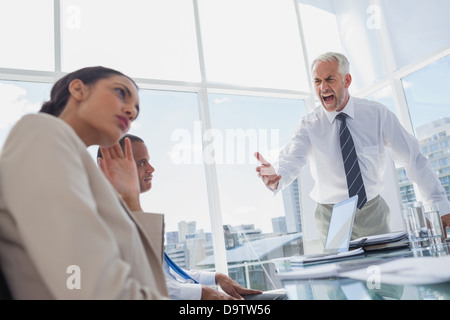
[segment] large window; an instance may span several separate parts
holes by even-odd
[[[402,78],[402,82],[410,113],[412,123],[419,140],[427,139],[434,134],[427,131],[427,127],[431,127],[433,122],[441,119],[450,118],[450,96],[447,94],[448,90],[448,83],[446,83],[446,78],[450,72],[450,55],[449,55],[413,73]]]
[[[24,114],[37,111],[49,95],[52,83],[65,73],[90,65],[101,65],[116,68],[134,78],[140,87],[141,115],[130,132],[142,137],[147,144],[155,171],[152,190],[141,196],[144,210],[165,213],[166,249],[177,262],[185,267],[217,270],[227,273],[244,285],[266,290],[273,288],[269,259],[308,250],[309,242],[305,235],[316,227],[312,217],[315,206],[309,195],[312,184],[310,175],[303,175],[275,198],[257,177],[253,153],[258,150],[271,160],[276,159],[278,150],[288,141],[301,117],[317,105],[311,83],[310,64],[316,56],[326,51],[344,52],[350,60],[353,79],[350,94],[379,101],[396,113],[403,125],[419,139],[423,153],[427,155],[446,190],[450,193],[449,137],[450,113],[446,75],[450,73],[450,2],[446,0],[338,0],[95,0],[18,0],[0,2],[0,36],[2,43],[0,54],[0,146],[15,122]],[[416,200],[417,196],[403,169],[397,168],[397,176],[388,190],[396,203]]]
[[[28,0],[19,0],[15,1],[0,1],[0,37],[2,45],[0,52],[0,67],[7,68],[25,69],[34,70],[53,70],[54,62],[54,37],[53,0],[44,0],[40,1]]]
[[[316,57],[325,52],[329,51],[340,52],[344,52],[341,38],[339,35],[338,21],[331,2],[323,2],[319,5],[317,5],[317,1],[311,0],[298,0],[298,8],[303,33],[304,43],[306,44],[305,49],[308,59],[308,64],[310,65]]]
[[[194,81],[199,81],[200,77],[192,2],[183,0],[169,0],[165,1],[153,0],[98,0],[94,1],[82,0],[62,0],[61,4],[62,70],[67,72],[89,65],[102,65],[118,69],[132,77],[143,78]]]
[[[354,81],[352,85],[352,91],[359,90],[371,84],[376,80],[381,79],[388,74],[388,65],[384,58],[385,43],[382,32],[385,30],[381,24],[383,16],[381,7],[370,0],[341,0],[338,5],[334,6],[334,12],[337,22],[341,40],[351,64]]]
[[[129,132],[142,138],[146,143],[150,156],[150,162],[155,169],[153,176],[152,189],[146,193],[141,195],[141,203],[145,211],[163,213],[165,216],[166,250],[170,256],[175,257],[178,263],[189,268],[196,268],[198,263],[204,260],[206,256],[212,254],[211,226],[209,214],[205,175],[202,158],[202,126],[199,118],[197,94],[181,92],[144,90],[140,90],[140,97],[141,112],[139,117]]]
[[[380,27],[387,31],[389,37],[392,57],[395,61],[397,68],[401,68],[417,62],[449,46],[450,42],[450,24],[444,12],[449,12],[450,8],[450,2],[445,0],[433,0],[432,2],[422,1],[398,0],[393,1],[389,0],[381,0],[377,10],[383,15],[380,20],[382,24]]]
[[[389,85],[378,90],[372,94],[366,97],[366,99],[377,101],[385,106],[391,111],[395,113],[396,113],[396,107],[393,95],[392,89]]]
[[[264,185],[257,176],[255,169],[258,163],[254,156],[255,151],[259,151],[270,163],[276,161],[280,149],[288,143],[302,116],[306,114],[303,100],[254,97],[220,94],[210,94],[209,98],[210,104],[213,133],[220,194],[222,207],[223,224],[235,226],[253,225],[256,231],[266,234],[274,233],[273,219],[285,215],[282,197],[275,197]]]
[[[448,84],[446,84],[446,78],[450,71],[450,54],[429,65],[402,78],[402,82],[408,106],[409,111],[415,134],[419,141],[422,153],[426,155],[440,179],[447,192],[447,195],[450,199],[450,167],[449,163],[450,157],[450,98],[446,92],[448,92]],[[417,199],[418,195],[410,193],[410,196],[402,200],[406,201],[411,201]],[[404,184],[404,189],[413,189],[412,183],[408,180]]]
[[[289,0],[244,0],[200,0],[199,3],[205,58],[206,73],[208,81],[230,83],[254,87],[276,88],[308,91],[309,87],[307,80],[305,67],[302,57],[302,52],[294,4]]]
[[[257,287],[263,290],[274,289],[273,279],[269,275],[267,264],[271,258],[283,255],[283,251],[298,255],[303,253],[298,192],[283,191],[283,196],[274,197],[257,176],[255,169],[258,163],[253,155],[258,150],[270,162],[275,161],[281,148],[288,142],[301,117],[306,114],[303,100],[259,97],[212,93],[208,96],[212,127],[209,134],[210,142],[205,149],[205,161],[213,161],[216,167],[228,266],[229,271],[245,286]],[[273,246],[274,238],[277,238],[278,246]],[[243,277],[251,270],[249,278]],[[210,259],[203,263],[208,265]],[[250,267],[247,263],[254,263]]]
[[[4,81],[0,80],[0,108],[2,116],[0,118],[0,147],[2,146],[7,135],[13,126],[25,114],[38,112],[44,102],[49,99],[51,85],[47,83],[28,82],[18,81]]]

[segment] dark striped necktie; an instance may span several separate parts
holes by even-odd
[[[346,123],[347,114],[343,113],[339,113],[335,118],[341,121],[340,132],[340,138],[341,150],[343,159],[347,182],[349,197],[356,195],[358,195],[358,202],[357,206],[360,210],[367,201],[366,193],[363,181],[353,140],[349,130]]]

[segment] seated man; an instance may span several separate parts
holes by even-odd
[[[176,270],[178,267],[164,254],[166,256],[163,267],[166,275],[166,282],[171,299],[192,300],[219,300],[242,299],[260,299],[266,299],[270,300],[277,299],[286,299],[285,294],[263,294],[258,290],[247,289],[243,287],[226,275],[218,272],[213,272],[186,270],[182,270],[181,273],[186,273],[186,277],[181,276]],[[149,156],[147,148],[143,140],[133,135],[128,134],[120,140],[120,144],[124,150],[125,138],[130,139],[132,147],[132,152],[137,166],[140,190],[143,193],[151,189],[153,173],[156,170],[149,164]],[[225,293],[219,291],[211,287],[213,285],[219,285]],[[98,157],[103,158],[99,148]],[[101,163],[103,159],[99,159],[100,166],[103,170]]]

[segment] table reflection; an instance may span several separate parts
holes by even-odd
[[[283,285],[290,300],[450,300],[450,282],[425,285],[399,285],[371,282],[369,277],[367,281],[364,281],[340,277],[331,277],[333,278],[294,280],[284,280]],[[449,256],[450,252],[448,243],[444,244],[425,248],[395,250],[386,252],[379,252],[368,254],[363,258],[340,262],[341,265],[348,266],[361,264],[365,265],[381,263],[395,259],[408,258],[436,257],[436,258]]]

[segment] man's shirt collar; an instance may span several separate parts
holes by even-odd
[[[322,111],[330,123],[331,124],[334,122],[337,115],[342,112],[345,112],[349,118],[354,118],[354,101],[351,95],[349,98],[349,100],[343,110],[339,111],[340,112],[335,111],[331,112],[326,111],[324,107],[322,105]]]

